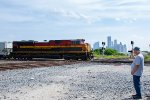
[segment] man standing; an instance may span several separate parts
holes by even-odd
[[[134,86],[136,93],[135,95],[132,95],[133,99],[142,99],[141,91],[141,87],[140,78],[142,76],[144,64],[144,56],[141,54],[140,49],[139,47],[135,47],[133,50],[135,57],[135,58],[132,64],[131,65],[131,73],[133,76],[133,80]]]

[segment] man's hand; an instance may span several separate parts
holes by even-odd
[[[134,75],[134,71],[132,69],[131,74],[132,75]]]
[[[133,74],[138,70],[139,66],[140,65],[135,65],[132,71],[131,70],[131,75],[135,75]]]

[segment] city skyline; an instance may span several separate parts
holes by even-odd
[[[94,42],[99,40],[103,41],[109,36],[116,37],[117,40],[127,44],[127,48],[131,48],[130,42],[133,41],[135,42],[135,46],[140,46],[141,50],[145,50],[150,51],[150,47],[149,46],[150,42],[149,38],[150,34],[149,35],[150,29],[149,30],[150,22],[150,2],[147,0],[107,0],[61,0],[63,1],[57,0],[12,0],[0,0],[0,15],[1,13],[0,20],[0,41],[28,40],[35,40],[40,41],[47,40],[70,39],[85,39],[88,44],[89,42],[92,46]]]
[[[118,43],[117,39],[113,40],[111,36],[108,36],[107,39],[107,44],[106,48],[111,48],[117,50],[119,52],[127,53],[127,49],[128,51],[126,44],[122,44],[122,42]]]
[[[117,39],[115,39],[113,40],[111,36],[107,36],[107,37],[106,41],[99,41],[94,43],[93,46],[93,50],[98,49],[103,47],[102,44],[102,42],[105,42],[105,48],[109,48],[119,51],[117,52],[126,53],[128,52],[126,51],[131,49],[129,48],[127,48],[126,44],[124,44],[121,42],[118,43]]]

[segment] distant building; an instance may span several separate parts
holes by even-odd
[[[118,45],[116,38],[113,42],[110,35],[109,37],[108,35],[107,40],[107,48],[111,48],[116,50],[121,53],[126,53],[127,52],[127,48],[126,44],[122,44],[122,43],[121,41]]]
[[[123,45],[123,52],[126,53],[127,53],[127,46],[125,45]]]
[[[112,40],[111,36],[108,36],[107,39],[107,44],[106,48],[109,48],[114,49],[121,53],[127,53],[127,48],[126,44],[121,43],[123,42],[118,43],[117,39],[116,39],[112,41]],[[95,42],[93,46],[93,50],[101,48],[100,47],[100,43],[99,42]]]
[[[114,49],[118,51],[117,44],[117,40],[114,40]]]
[[[101,48],[100,47],[99,42],[95,42],[93,46],[93,50]]]
[[[120,41],[120,45],[119,43],[116,50],[119,52],[123,53],[127,53],[127,48],[126,44],[123,45]]]
[[[112,48],[112,45],[111,36],[108,36],[107,39],[107,48]]]
[[[117,45],[117,40],[114,40],[114,45]]]
[[[112,40],[111,43],[111,48],[114,49],[114,44]]]
[[[123,46],[121,41],[119,45],[120,47],[119,48],[119,52],[123,52]]]

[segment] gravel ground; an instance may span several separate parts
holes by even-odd
[[[41,68],[27,69],[9,70],[0,72],[0,100],[126,100],[130,99],[130,96],[135,93],[134,92],[132,78],[130,74],[130,67],[129,65],[117,64],[115,65],[111,64],[111,65],[96,63],[88,63],[84,63],[69,65],[57,66]],[[150,97],[150,67],[145,65],[144,72],[142,79],[142,86],[143,100],[150,100],[149,95]]]

